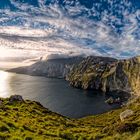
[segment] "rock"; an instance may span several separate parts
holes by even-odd
[[[128,109],[126,110],[120,114],[120,118],[122,122],[123,121],[127,118],[128,118],[134,114],[135,113],[131,110]]]
[[[115,103],[121,103],[121,100],[119,96],[116,100],[115,98]]]
[[[111,97],[109,98],[108,98],[105,102],[109,104],[113,104],[114,103],[114,99]]]
[[[83,59],[83,57],[78,56],[76,57],[66,58],[58,59],[42,60],[40,60],[36,62],[30,66],[24,67],[15,68],[7,71],[12,72],[14,72],[19,73],[32,75],[43,76],[51,78],[67,78],[67,76],[69,72],[73,66],[73,65],[78,63],[82,61]]]
[[[104,57],[90,56],[81,61],[77,66],[76,64],[70,72],[67,79],[70,83],[71,86],[78,88],[93,90],[98,90],[106,93],[107,92],[111,92],[116,91],[129,93],[133,92],[135,94],[140,95],[140,57],[135,57],[130,59],[122,60],[113,59],[113,58]]]
[[[105,101],[105,102],[109,104],[120,104],[121,102],[121,101],[120,97],[116,98],[111,97],[109,98]]]
[[[3,101],[1,99],[0,102],[0,107],[2,105]]]
[[[20,102],[24,101],[22,97],[23,96],[17,95],[12,95],[9,99],[9,103],[12,103],[16,101]]]

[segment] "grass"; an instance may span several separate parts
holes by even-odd
[[[139,140],[140,138],[140,98],[134,101],[128,105],[116,110],[105,113],[100,115],[90,116],[84,118],[78,119],[71,119],[52,112],[45,108],[37,102],[27,100],[23,102],[16,102],[9,104],[9,99],[2,99],[4,103],[0,107],[0,140],[57,140],[101,140],[99,139],[108,140]],[[119,117],[119,114],[126,109],[131,109],[134,111],[134,115],[122,122]]]

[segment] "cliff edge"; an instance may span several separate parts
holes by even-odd
[[[67,77],[67,79],[73,87],[85,89],[91,89],[98,90],[104,92],[121,91],[138,94],[140,95],[140,57],[136,57],[129,59],[123,60],[119,60],[107,57],[95,57],[91,56],[86,58],[78,64],[73,67],[73,68]]]

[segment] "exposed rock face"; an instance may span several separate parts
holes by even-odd
[[[113,91],[118,91],[116,90],[127,92],[133,92],[139,94],[140,92],[140,58],[138,57],[126,60],[119,60],[111,58],[103,57],[86,57],[82,62],[77,65],[75,65],[69,74],[67,79],[70,83],[70,85],[71,85],[78,88],[89,89],[99,90],[104,92]]]
[[[23,96],[17,95],[12,95],[9,99],[9,103],[12,103],[16,101],[20,102],[24,101],[22,97]]]
[[[71,58],[67,58],[57,59],[43,60],[43,61],[41,60],[37,62],[30,66],[26,67],[22,67],[10,70],[8,71],[13,72],[14,72],[26,74],[32,75],[43,76],[57,78],[65,78],[71,69],[72,69],[73,65],[78,63],[82,61],[83,58],[81,57],[75,57]]]
[[[127,118],[128,118],[134,114],[135,113],[131,110],[128,109],[126,110],[120,114],[120,118],[122,122],[123,121]]]
[[[113,97],[109,97],[111,98],[108,98],[105,102],[109,104],[113,104],[117,103],[117,104],[121,103],[121,99],[119,97],[115,99]]]
[[[2,104],[2,100],[0,98],[0,107]]]

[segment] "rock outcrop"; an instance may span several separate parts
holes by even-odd
[[[134,114],[134,112],[132,110],[128,109],[124,111],[125,112],[120,113],[120,117],[121,121],[123,121],[127,118],[128,118]]]
[[[85,58],[82,62],[81,62],[77,65],[75,65],[69,74],[67,79],[70,83],[70,85],[71,85],[78,88],[87,89],[91,89],[98,90],[104,92],[120,91],[129,92],[127,93],[133,92],[136,94],[140,94],[140,57],[135,57],[130,59],[124,60],[119,60],[111,58],[105,57],[91,57],[93,56]]]
[[[23,102],[24,101],[22,97],[23,96],[17,95],[12,95],[11,97],[10,95],[9,102],[11,104],[15,102],[15,101],[18,102]]]

